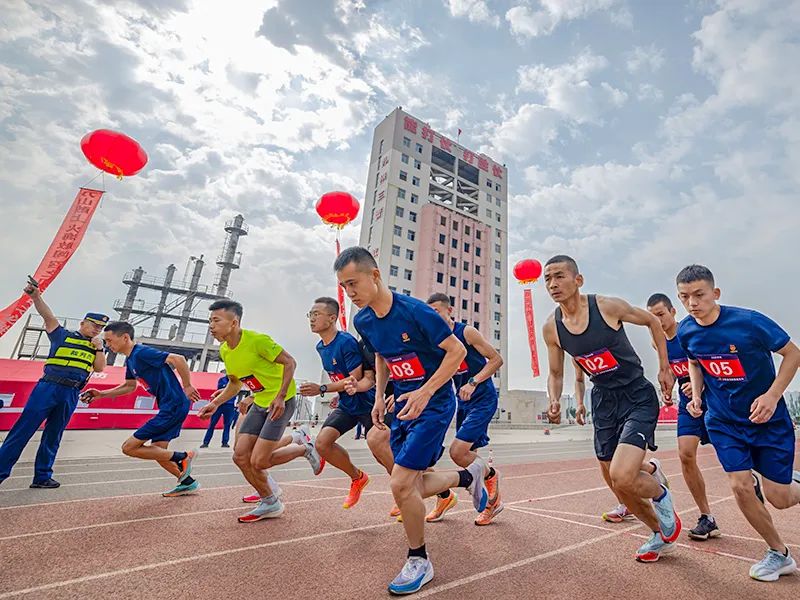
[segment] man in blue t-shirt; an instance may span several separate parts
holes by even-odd
[[[235,405],[236,401],[236,396],[221,405],[210,418],[210,421],[200,448],[207,448],[213,437],[214,430],[221,417],[223,419],[222,440],[221,448],[229,448],[229,440],[231,428],[235,425],[237,409]],[[217,382],[217,389],[212,395],[212,400],[228,385],[229,380],[223,368],[222,375]]]
[[[166,498],[190,494],[200,488],[199,483],[191,477],[192,463],[198,451],[174,452],[167,449],[170,441],[179,436],[184,421],[189,412],[191,401],[200,400],[199,392],[192,385],[187,361],[183,356],[165,352],[134,342],[134,327],[128,322],[116,321],[108,324],[104,331],[104,340],[113,353],[126,355],[125,383],[108,390],[86,389],[81,396],[83,401],[90,403],[99,398],[111,398],[128,394],[135,391],[140,381],[155,398],[158,405],[158,414],[148,421],[123,443],[122,452],[128,456],[148,460],[153,460],[178,479],[176,487],[162,494]],[[173,371],[177,372],[180,382]]]
[[[401,511],[409,547],[406,565],[388,587],[391,594],[408,594],[416,592],[433,578],[433,567],[427,555],[424,538],[425,510],[423,499],[453,487],[465,487],[472,493],[475,509],[481,512],[485,509],[488,498],[484,482],[486,463],[479,457],[466,469],[455,472],[424,472],[436,463],[442,452],[442,443],[456,408],[456,401],[451,380],[466,355],[465,348],[435,311],[420,300],[393,293],[385,284],[374,258],[366,248],[352,247],[343,251],[333,265],[339,282],[359,311],[352,321],[368,349],[376,354],[376,382],[375,405],[372,413],[373,423],[382,428],[386,410],[385,389],[389,376],[393,379],[395,416],[392,422],[390,440],[395,462],[390,481],[393,495]]]
[[[370,481],[365,472],[354,466],[347,451],[336,442],[341,436],[350,431],[360,422],[368,432],[373,425],[371,415],[374,404],[374,370],[366,370],[358,341],[350,333],[338,331],[337,322],[340,309],[337,300],[327,297],[316,298],[308,314],[311,330],[321,338],[315,347],[321,359],[323,368],[330,378],[331,384],[303,383],[299,392],[304,396],[313,397],[333,393],[339,394],[337,407],[331,411],[315,441],[317,451],[331,464],[351,477],[350,491],[342,506],[347,509],[351,508],[359,501],[362,491]],[[348,394],[348,387],[360,384],[366,390]]]
[[[688,532],[689,537],[696,540],[703,541],[720,536],[720,530],[711,511],[703,475],[697,463],[697,450],[699,445],[710,443],[703,416],[696,417],[691,415],[686,407],[692,395],[687,356],[680,344],[677,335],[678,323],[675,318],[676,311],[668,295],[657,293],[650,296],[647,302],[647,310],[658,318],[666,337],[669,363],[677,382],[679,400],[677,426],[678,448],[683,477],[696,504],[701,513],[696,526]],[[705,401],[701,406],[705,413]]]
[[[750,568],[750,577],[762,581],[776,581],[780,575],[794,573],[797,565],[778,533],[763,502],[764,496],[776,509],[785,509],[800,503],[800,474],[793,470],[795,443],[794,427],[782,395],[800,367],[800,351],[783,329],[771,319],[757,311],[718,304],[720,293],[709,268],[691,264],[679,273],[676,280],[679,298],[690,315],[679,324],[677,336],[688,357],[692,397],[686,408],[696,418],[702,414],[703,385],[707,407],[705,421],[710,438],[728,478],[740,510],[769,546],[764,558]],[[780,354],[783,360],[776,376],[772,353]],[[760,484],[751,469],[761,474]]]

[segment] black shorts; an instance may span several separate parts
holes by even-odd
[[[592,418],[594,426],[594,441],[596,457],[601,461],[611,461],[618,444],[628,444],[644,449],[657,450],[654,437],[659,411],[659,403],[656,390],[650,382],[643,378],[621,388],[608,389],[595,386],[591,391]]]
[[[330,412],[321,428],[332,427],[338,431],[342,435],[343,435],[356,427],[359,422],[364,428],[365,435],[373,425],[372,420],[371,413],[367,413],[360,415],[352,415],[338,408]]]

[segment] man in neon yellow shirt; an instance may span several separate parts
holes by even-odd
[[[299,432],[284,435],[286,427],[295,411],[295,384],[293,378],[296,366],[296,361],[269,336],[241,328],[242,305],[232,300],[218,300],[210,305],[209,329],[213,337],[221,342],[220,357],[224,362],[229,381],[228,385],[215,395],[210,403],[198,411],[198,417],[208,418],[224,403],[237,395],[244,384],[253,394],[239,403],[252,404],[242,422],[234,449],[233,459],[247,480],[258,491],[261,501],[251,512],[238,518],[241,523],[250,523],[263,519],[279,517],[285,509],[268,479],[267,469],[304,456],[310,463],[315,475],[321,472],[325,464],[315,449],[313,440]]]

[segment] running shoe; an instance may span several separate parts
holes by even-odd
[[[710,538],[720,537],[721,533],[714,519],[706,515],[701,515],[695,528],[689,530],[688,535],[691,539],[702,541],[708,540]]]
[[[402,514],[399,508],[395,503],[389,513],[390,518],[391,517],[398,517]]]
[[[620,523],[624,521],[632,520],[636,517],[627,508],[624,504],[618,504],[613,510],[603,513],[601,518],[605,521],[613,523]]]
[[[268,476],[268,483],[272,491],[273,495],[280,499],[283,495],[283,491],[277,482],[269,473]],[[257,493],[242,497],[242,501],[245,503],[257,503],[261,501],[261,496]]]
[[[751,567],[749,574],[751,578],[761,581],[770,582],[778,580],[781,575],[787,575],[792,574],[796,571],[797,567],[795,560],[789,554],[785,555],[778,551],[772,549],[768,549],[763,559]]]
[[[257,506],[248,513],[238,518],[239,523],[251,523],[266,519],[280,517],[283,513],[285,509],[283,504],[279,499],[272,503],[261,500]]]
[[[57,481],[52,478],[48,478],[47,480],[39,481],[35,481],[30,484],[29,488],[36,489],[54,489],[59,488],[61,484]]]
[[[659,559],[661,555],[667,554],[674,551],[675,547],[673,543],[668,543],[663,540],[660,532],[652,532],[651,537],[637,550],[636,557],[636,561],[646,563],[651,562],[655,562]]]
[[[450,495],[446,498],[437,497],[437,501],[434,508],[426,517],[426,522],[430,523],[442,521],[446,512],[455,507],[458,501],[457,496],[454,492],[451,491]]]
[[[356,480],[352,480],[349,493],[343,504],[343,508],[347,509],[351,508],[357,504],[360,498],[362,492],[368,484],[370,480],[368,476],[365,472],[361,471],[360,477]]]
[[[648,462],[654,466],[654,471],[653,475],[659,483],[669,490],[670,487],[669,481],[663,470],[660,462],[657,458],[653,457]]]
[[[422,587],[433,579],[434,572],[431,560],[419,557],[409,557],[406,562],[401,571],[389,585],[388,588],[389,593],[393,595],[401,595],[412,594],[420,590]]]
[[[663,492],[663,496],[660,501],[653,500],[652,503],[658,520],[661,533],[664,541],[668,543],[674,542],[679,536],[681,529],[681,521],[675,510],[671,494],[667,488],[662,487]]]
[[[487,470],[485,460],[478,456],[466,469],[473,477],[473,482],[466,488],[471,494],[473,498],[473,504],[477,512],[481,513],[484,511],[488,502],[488,496],[484,474]]]
[[[474,521],[475,525],[480,526],[489,525],[498,514],[503,511],[504,505],[499,495],[495,503],[488,504],[486,508]]]
[[[200,485],[198,481],[194,480],[191,484],[184,484],[180,483],[174,488],[166,492],[161,493],[163,497],[175,497],[192,494],[193,493],[200,489]]]
[[[305,442],[306,449],[305,456],[312,468],[314,475],[317,476],[322,472],[326,463],[325,459],[319,454],[312,440],[308,442]]]
[[[492,504],[496,502],[499,494],[499,472],[495,469],[495,475],[485,480],[486,487],[488,496],[488,504]]]
[[[199,453],[198,449],[186,451],[186,457],[178,463],[178,468],[181,470],[178,478],[179,483],[183,482],[191,474],[193,462],[198,457]]]
[[[257,493],[242,497],[242,502],[247,503],[257,503],[261,501],[261,496]]]
[[[302,424],[299,428],[292,431],[291,434],[293,443],[300,445],[312,442],[312,438],[309,431],[307,424]]]

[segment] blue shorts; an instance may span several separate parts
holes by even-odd
[[[742,424],[726,422],[706,416],[706,426],[712,443],[725,472],[735,472],[753,469],[770,481],[780,484],[791,484],[795,449],[795,436],[793,423],[789,417],[763,424]]]
[[[681,403],[678,408],[677,431],[677,437],[688,436],[694,436],[699,438],[702,445],[710,443],[709,435],[705,423],[705,414],[696,418],[691,415],[686,408],[685,404]]]
[[[455,397],[451,392],[448,397],[433,397],[424,410],[416,419],[410,420],[392,419],[390,443],[395,463],[408,469],[419,471],[423,471],[435,465],[443,453],[443,442],[455,410]],[[395,403],[395,416],[399,413],[405,405],[405,401]]]
[[[149,440],[153,442],[171,441],[173,439],[179,437],[183,423],[189,412],[190,403],[188,397],[182,406],[174,407],[166,407],[160,410],[157,415],[148,421],[133,433],[133,437],[140,440],[145,441]]]
[[[493,391],[484,391],[479,387],[468,402],[459,401],[456,416],[456,439],[472,443],[471,451],[488,445],[490,439],[488,435],[488,427],[496,413],[498,402],[497,394]]]

